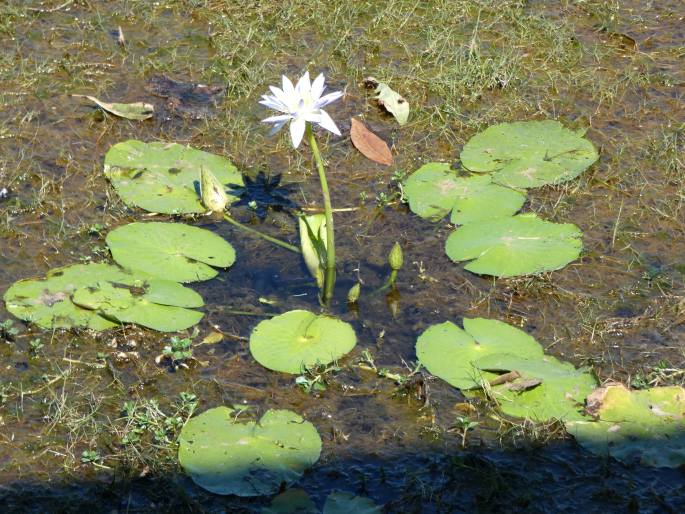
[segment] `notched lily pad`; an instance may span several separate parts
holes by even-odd
[[[449,258],[456,262],[472,260],[465,268],[473,273],[505,277],[535,274],[560,269],[579,257],[582,248],[581,231],[573,224],[559,224],[539,219],[533,214],[523,214],[509,218],[500,218],[471,223],[458,228],[446,240],[446,252]]]
[[[207,230],[179,223],[147,222],[149,223],[133,223],[119,227],[108,234],[106,240],[114,260],[124,268],[143,271],[153,276],[181,282],[208,280],[216,276],[217,272],[213,267],[228,268],[235,262],[235,251],[229,243],[219,236]]]
[[[574,421],[566,423],[567,431],[574,436],[580,445],[599,455],[610,455],[627,464],[639,463],[646,466],[676,468],[685,465],[685,388],[678,386],[659,387],[643,390],[632,391],[621,385],[613,384],[595,391],[587,398],[588,411],[596,417],[596,421]]]
[[[526,199],[526,194],[494,183],[489,175],[479,176],[459,177],[449,164],[436,162],[423,165],[408,178],[404,185],[404,192],[409,201],[410,210],[419,216],[434,221],[438,221],[451,211],[451,222],[455,224],[463,224],[495,218],[512,216],[522,207]]]
[[[348,353],[356,344],[356,334],[350,324],[326,315],[318,315],[302,310],[293,310],[259,323],[250,336],[250,351],[257,362],[271,370],[294,374],[300,373],[304,366],[312,366],[318,363],[328,364]]]
[[[584,137],[584,130],[574,131],[563,126],[560,122],[552,120],[496,124],[489,127],[469,140],[462,150],[461,162],[470,171],[492,173],[493,181],[509,187],[528,188],[561,183],[577,177],[598,159],[598,153],[593,144]]]
[[[416,349],[417,357],[423,366],[432,374],[446,381],[453,386],[462,389],[470,389],[479,387],[482,381],[494,378],[495,374],[480,371],[472,364],[484,356],[495,353],[509,352],[533,358],[543,358],[543,348],[535,339],[521,330],[500,321],[480,318],[471,319],[463,318],[464,330],[451,322],[446,322],[430,326],[417,338]]]
[[[199,486],[211,492],[222,495],[255,496],[272,494],[278,491],[282,485],[290,485],[299,479],[303,472],[318,460],[321,452],[321,440],[315,427],[295,413],[287,410],[268,410],[259,421],[240,422],[231,408],[217,407],[206,411],[188,421],[182,430],[179,439],[179,462],[183,468]]]
[[[474,364],[480,371],[499,374],[516,372],[515,378],[492,386],[490,392],[503,412],[511,416],[529,419],[540,423],[551,419],[568,420],[585,419],[582,410],[582,401],[598,384],[590,372],[584,369],[577,369],[571,364],[560,361],[550,356],[524,357],[518,352],[508,353],[494,353],[478,359]]]
[[[113,145],[105,156],[104,172],[126,205],[142,208],[150,212],[171,214],[202,213],[206,211],[200,200],[199,191],[200,176],[202,168],[211,171],[222,184],[242,184],[242,177],[235,166],[226,158],[178,144],[157,142],[147,143],[135,140],[131,140]]]
[[[77,289],[72,296],[72,302],[79,307],[94,311],[104,318],[120,323],[133,323],[156,330],[166,332],[173,332],[186,329],[198,323],[204,315],[191,308],[203,306],[202,298],[195,292],[175,282],[153,278],[150,278],[139,284],[127,285],[109,281],[99,281],[91,285]]]

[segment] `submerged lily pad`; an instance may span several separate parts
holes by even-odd
[[[320,455],[322,443],[316,428],[297,414],[287,410],[268,410],[259,421],[240,422],[231,408],[217,407],[206,411],[188,421],[182,429],[179,439],[179,462],[196,484],[211,492],[224,495],[253,496],[272,494],[278,491],[282,485],[290,485],[300,478],[303,472],[317,461]]]
[[[578,176],[598,159],[598,154],[593,144],[584,137],[584,130],[574,131],[563,126],[560,122],[552,120],[496,124],[471,138],[464,147],[461,154],[461,162],[468,170],[476,172],[491,172],[495,182],[511,187],[528,188],[565,182]]]
[[[175,282],[155,278],[151,278],[139,284],[129,286],[109,281],[99,281],[94,284],[77,289],[72,296],[72,302],[77,306],[94,311],[102,317],[122,323],[133,323],[160,331],[172,332],[186,329],[198,323],[203,316],[203,313],[190,309],[204,305],[202,299],[196,292]]]
[[[494,354],[485,356],[475,362],[475,366],[484,372],[517,372],[518,377],[497,385],[493,385],[490,390],[503,412],[509,415],[541,422],[552,419],[567,420],[585,419],[582,413],[582,403],[587,395],[598,386],[593,374],[584,369],[576,369],[572,364],[559,361],[552,356],[534,357],[523,356],[518,352]]]
[[[543,348],[535,339],[521,330],[500,321],[480,318],[471,319],[463,318],[464,330],[449,321],[431,326],[419,336],[416,345],[416,353],[421,364],[432,374],[446,381],[453,386],[462,389],[469,389],[479,387],[482,380],[487,380],[496,376],[492,373],[480,372],[472,363],[487,355],[499,353],[515,353],[522,356],[536,358],[543,358]]]
[[[250,350],[255,360],[267,368],[276,371],[295,374],[300,373],[304,366],[312,366],[318,363],[328,364],[348,353],[356,344],[356,336],[354,330],[350,324],[323,314],[319,315],[303,310],[293,310],[259,323],[250,336]]]
[[[474,273],[504,277],[508,277],[533,274],[560,269],[578,257],[582,249],[581,232],[574,224],[560,224],[542,220],[533,214],[523,214],[509,218],[501,218],[472,223],[458,228],[446,240],[446,252],[449,258],[456,262],[467,260],[473,260],[464,268]]]
[[[381,514],[382,508],[374,503],[371,499],[346,492],[334,491],[327,498],[323,510],[323,514]]]
[[[314,503],[306,492],[300,489],[289,489],[274,498],[269,506],[261,511],[261,514],[318,514],[319,512]]]
[[[610,455],[626,464],[638,463],[649,466],[675,468],[685,465],[685,388],[680,386],[656,387],[645,390],[632,391],[621,385],[611,385],[594,391],[587,399],[588,411],[597,417],[597,421],[574,421],[566,423],[566,428],[582,446],[599,455]]]
[[[180,282],[187,282],[207,280],[216,276],[217,272],[212,266],[226,268],[235,262],[235,252],[232,246],[221,237],[205,229],[178,223],[147,222],[149,223],[133,223],[119,227],[108,234],[106,241],[114,260],[123,267],[135,270],[141,270],[154,276]]]
[[[526,195],[518,191],[493,183],[491,177],[487,175],[481,176],[459,177],[449,164],[433,162],[423,165],[408,178],[404,186],[404,192],[409,200],[410,210],[421,217],[436,221],[452,211],[451,223],[460,224],[514,215],[526,201]]]
[[[72,299],[77,290],[84,289],[94,292],[103,287],[114,286],[135,292],[148,303],[156,304],[160,306],[179,304],[185,307],[198,307],[203,305],[201,297],[191,290],[173,282],[153,278],[143,273],[133,273],[111,265],[100,263],[96,264],[79,264],[51,270],[44,279],[30,279],[18,281],[10,287],[4,296],[7,308],[13,315],[47,329],[80,327],[96,330],[103,330],[117,326],[117,322],[128,321],[105,314],[104,309],[96,310],[92,307],[85,308],[74,303]],[[201,318],[202,314],[195,311],[190,311],[189,317]]]
[[[158,142],[146,143],[134,139],[113,145],[105,156],[104,172],[126,205],[139,207],[151,212],[172,214],[185,213],[202,213],[206,211],[200,200],[199,191],[200,174],[202,169],[210,170],[222,184],[242,184],[242,177],[234,165],[226,158],[178,144]]]

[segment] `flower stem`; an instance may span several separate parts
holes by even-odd
[[[326,271],[324,283],[323,303],[328,306],[333,296],[335,280],[335,268],[336,264],[333,215],[328,186],[323,162],[310,123],[307,123],[306,129],[307,135],[314,159],[316,163],[323,196],[325,217],[326,221]]]
[[[262,238],[276,245],[296,253],[301,253],[301,250],[297,247],[273,237],[267,235],[241,223],[236,220],[226,213],[224,213],[223,218],[227,221],[235,226],[252,234]]]

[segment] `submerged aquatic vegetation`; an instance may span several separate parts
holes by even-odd
[[[299,479],[303,472],[319,459],[322,443],[316,428],[309,422],[293,412],[286,410],[269,410],[257,421],[239,422],[233,409],[226,407],[218,407],[208,410],[190,420],[184,425],[179,438],[179,463],[198,485],[216,494],[244,496],[255,496],[273,494],[283,485],[290,485]]]

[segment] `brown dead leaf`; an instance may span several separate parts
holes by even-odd
[[[353,117],[351,120],[351,140],[355,147],[367,158],[375,162],[388,166],[393,164],[393,156],[386,142],[368,129],[363,123]]]

